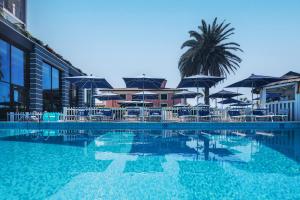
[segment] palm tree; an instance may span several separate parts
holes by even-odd
[[[183,43],[181,49],[186,47],[188,48],[185,53],[183,53],[179,61],[178,67],[180,71],[182,78],[198,74],[216,76],[222,76],[227,77],[227,74],[233,72],[239,68],[239,63],[241,63],[241,58],[240,58],[232,52],[239,51],[243,52],[239,47],[241,46],[234,42],[227,42],[229,36],[233,35],[235,29],[230,27],[230,23],[225,24],[225,21],[219,24],[217,22],[217,18],[215,18],[212,24],[207,25],[207,24],[203,19],[201,26],[198,27],[200,31],[189,31],[191,39]],[[208,86],[205,90],[205,104],[209,104],[209,89]]]

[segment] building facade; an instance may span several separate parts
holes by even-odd
[[[82,71],[75,67],[68,61],[58,54],[52,49],[41,41],[33,37],[26,29],[26,0],[0,0],[0,81],[0,120],[6,119],[6,112],[25,111],[61,111],[64,106],[79,106],[83,101],[83,93],[74,86],[63,78],[71,76],[84,75]]]
[[[267,85],[262,88],[261,93],[260,99],[262,106],[267,108],[269,112],[276,114],[288,114],[288,120],[295,121],[300,121],[300,74],[293,72],[289,72],[281,77],[285,79],[284,80],[277,82],[272,83]]]
[[[151,102],[153,105],[153,107],[171,107],[177,104],[182,103],[186,104],[186,101],[183,99],[173,99],[173,95],[178,92],[183,91],[183,89],[171,88],[162,88],[160,89],[145,89],[144,91],[149,92],[150,92],[154,93],[158,95],[158,99],[145,99],[146,102]],[[108,90],[100,90],[103,92],[112,92],[118,94],[122,97],[123,100],[128,101],[140,101],[140,99],[134,99],[135,94],[143,91],[143,90],[142,89],[134,88],[114,88],[116,89]],[[120,107],[119,103],[118,105],[118,100],[111,100],[107,101],[99,102],[98,103],[99,106],[112,107]],[[97,93],[100,94],[99,90]]]

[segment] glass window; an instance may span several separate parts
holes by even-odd
[[[90,89],[86,89],[86,105],[89,106],[91,102],[91,90]]]
[[[43,88],[44,90],[51,89],[51,66],[45,63],[44,62],[42,70],[43,70],[42,74],[43,72],[42,78]]]
[[[0,97],[0,120],[5,120],[6,118],[6,114],[9,110],[10,106],[10,85],[8,83],[0,82],[0,92],[1,90]]]
[[[15,112],[16,111],[26,111],[26,94],[24,85],[25,79],[25,66],[26,54],[21,50],[2,40],[0,40],[0,83],[1,81],[0,94],[1,120],[6,118],[6,112],[11,111]],[[5,116],[5,118],[2,117]]]
[[[168,105],[169,104],[163,103],[161,103],[161,107],[167,107]]]
[[[46,63],[44,63],[43,66],[43,93],[43,110],[46,111],[60,111],[61,109],[61,101],[60,82],[60,74],[59,70],[53,67]]]
[[[13,89],[13,106],[14,110],[21,112],[26,111],[26,99],[24,89],[23,87],[14,86]]]
[[[0,80],[3,81],[10,82],[10,49],[10,45],[2,40],[0,40]]]
[[[52,68],[52,89],[59,89],[59,79],[60,81],[59,76],[59,70],[58,70],[54,68]]]
[[[25,0],[4,0],[4,7],[16,17],[24,22],[25,22],[26,14],[26,5]]]
[[[295,85],[287,85],[285,86],[281,86],[274,88],[270,88],[266,90],[266,101],[267,103],[279,101],[288,101],[295,100]]]
[[[78,105],[78,100],[77,89],[75,84],[71,84],[70,87],[69,96],[70,94],[69,99],[71,108],[72,107],[74,107]]]
[[[161,95],[161,100],[167,100],[168,98],[168,94],[161,94],[160,97]]]
[[[17,85],[24,86],[24,69],[25,61],[24,52],[17,48],[13,46],[12,45],[11,52],[11,71],[12,83]]]
[[[126,94],[120,94],[120,96],[122,100],[126,100]]]
[[[8,83],[0,82],[0,92],[1,90],[0,97],[0,107],[4,107],[9,106],[10,100],[10,85]]]

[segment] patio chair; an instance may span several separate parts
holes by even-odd
[[[162,110],[159,108],[154,108],[156,109],[151,109],[150,108],[148,117],[149,121],[161,121],[162,117]]]
[[[271,114],[266,114],[266,109],[256,109],[252,111],[253,117],[255,121],[273,121],[273,115]]]
[[[90,117],[89,112],[88,110],[78,110],[77,113],[77,120],[80,121],[85,121],[89,120]]]
[[[40,117],[38,112],[34,111],[32,113],[26,112],[24,117],[23,120],[28,121],[36,122],[40,122]]]
[[[242,118],[246,115],[242,115],[241,110],[228,110],[227,112],[229,117],[230,117],[231,120],[236,121],[242,121]]]
[[[208,109],[204,109],[198,110],[197,117],[197,121],[204,120],[210,120],[211,118],[211,117],[210,113],[209,108]]]
[[[209,109],[210,115],[211,120],[217,121],[221,121],[223,117],[222,112],[220,115],[220,111],[218,114],[218,111],[215,109]]]
[[[288,119],[289,110],[282,110],[277,113],[279,114],[272,114],[272,121],[287,121]]]
[[[124,116],[125,120],[129,120],[129,121],[133,120],[137,120],[135,121],[139,120],[141,113],[140,108],[127,108],[127,112]]]
[[[193,111],[189,108],[180,108],[178,111],[178,117],[180,121],[185,122],[190,121],[194,121],[196,116],[197,115],[193,115],[192,112]]]
[[[90,115],[90,119],[94,121],[107,121],[114,120],[114,117],[112,109],[106,108],[108,109],[104,109],[98,110],[96,111],[95,114]]]

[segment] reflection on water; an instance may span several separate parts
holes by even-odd
[[[95,141],[95,145],[98,151],[114,151],[119,148],[121,148],[118,152],[122,152],[131,154],[154,155],[179,154],[205,160],[220,160],[222,158],[230,158],[239,154],[241,159],[246,162],[252,160],[253,155],[259,153],[261,148],[269,147],[300,163],[300,132],[296,130],[287,130],[283,131],[277,130],[269,131],[239,130],[230,131],[228,130],[218,130],[214,131],[198,130],[180,130],[176,131],[172,130],[117,130],[108,132],[107,130],[94,131],[89,130],[7,130],[5,134],[1,134],[0,141],[7,141],[62,145],[84,147]],[[127,150],[122,150],[123,145],[127,145]]]
[[[0,149],[3,156],[0,157],[0,178],[5,181],[0,183],[0,194],[7,198],[21,197],[25,198],[32,197],[40,198],[53,197],[53,199],[77,199],[77,195],[92,199],[100,197],[106,199],[128,199],[145,195],[153,195],[158,199],[202,199],[214,197],[218,199],[227,195],[228,198],[251,199],[259,198],[254,193],[266,194],[266,198],[280,198],[285,197],[283,191],[293,199],[299,192],[295,185],[300,186],[300,130],[274,130],[270,131],[240,130],[217,130],[213,131],[199,130],[192,131],[180,130],[101,130],[97,131],[83,130],[0,130]],[[268,193],[263,189],[264,185],[270,187]],[[146,186],[152,190],[146,191],[142,188]],[[232,189],[238,185],[242,187],[239,189]],[[275,182],[271,188],[268,184]]]

